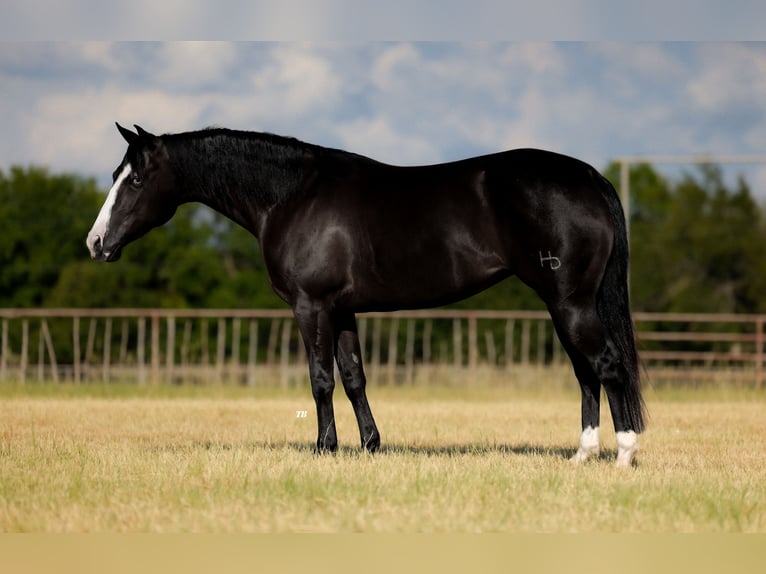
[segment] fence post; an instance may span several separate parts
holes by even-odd
[[[38,348],[38,368],[37,373],[38,382],[42,383],[45,379],[44,374],[44,340],[43,329],[42,325],[46,324],[44,318],[41,322],[41,325],[39,333]]]
[[[234,318],[232,321],[232,334],[231,357],[230,370],[231,372],[230,379],[238,383],[239,382],[240,362],[241,323],[241,318]]]
[[[22,321],[22,344],[20,372],[20,379],[22,383],[26,382],[26,374],[28,362],[29,329],[29,322],[27,318]]]
[[[398,317],[395,317],[391,320],[390,325],[388,346],[387,369],[387,376],[388,384],[393,384],[397,360],[398,348],[398,339],[399,321]]]
[[[52,378],[54,382],[59,382],[58,371],[58,367],[53,343],[47,323],[47,322],[44,318],[41,325],[41,334],[48,352],[49,359],[51,364]]]
[[[74,382],[78,385],[81,381],[81,362],[80,339],[80,317],[76,315],[73,319],[73,372]]]
[[[174,371],[175,343],[175,317],[168,316],[167,319],[166,348],[166,376],[169,383],[173,383]]]
[[[96,331],[97,329],[97,318],[91,318],[89,322],[88,334],[87,338],[85,356],[85,363],[89,364],[92,359],[94,351]]]
[[[151,383],[154,385],[158,384],[159,380],[160,364],[160,332],[159,317],[158,313],[154,312],[151,315]]]
[[[223,381],[225,358],[226,338],[226,318],[219,318],[217,330],[217,342],[216,365],[216,383],[221,384]]]
[[[138,374],[138,381],[141,386],[146,383],[145,365],[145,334],[146,328],[145,317],[138,318],[137,333],[137,352]]]
[[[513,364],[514,350],[514,343],[515,319],[509,319],[506,321],[505,332],[505,362],[506,370],[510,370]]]
[[[406,378],[407,384],[412,384],[414,375],[414,350],[415,328],[415,320],[410,318],[407,322],[405,353]]]
[[[372,375],[371,379],[375,384],[379,383],[380,360],[381,350],[381,321],[380,317],[376,317],[373,321],[372,346],[371,357]]]
[[[255,385],[256,381],[257,348],[258,344],[258,320],[251,319],[249,325],[248,356],[248,367],[247,384],[251,386]]]
[[[189,351],[191,340],[192,325],[191,320],[187,318],[184,322],[184,326],[180,351],[180,355],[181,377],[183,381],[191,379],[189,365]]]

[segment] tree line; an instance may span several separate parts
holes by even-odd
[[[204,207],[194,204],[182,206],[170,222],[124,249],[119,264],[100,264],[90,260],[84,239],[106,197],[94,179],[74,174],[55,174],[42,167],[30,166],[0,172],[0,307],[98,307],[277,308],[286,306],[272,291],[256,239],[242,228]],[[674,179],[663,177],[652,165],[637,165],[630,168],[631,204],[631,294],[633,310],[701,312],[766,312],[766,221],[745,179],[740,179],[733,187],[726,184],[719,166],[707,165]],[[540,309],[544,306],[531,290],[513,278],[454,306],[481,309]],[[619,165],[612,164],[604,172],[619,190]]]

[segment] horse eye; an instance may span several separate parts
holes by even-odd
[[[140,176],[140,175],[134,173],[132,176],[131,181],[132,185],[137,186],[141,186],[143,182]]]

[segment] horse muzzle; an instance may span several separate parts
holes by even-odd
[[[105,252],[101,236],[97,235],[87,239],[86,243],[89,249],[90,253],[92,259],[107,262],[112,262],[118,260],[121,255],[121,248],[118,246],[115,248]]]

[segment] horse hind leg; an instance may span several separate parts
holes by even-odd
[[[638,438],[634,423],[630,420],[630,407],[628,403],[628,394],[624,384],[627,379],[627,374],[621,358],[614,344],[609,339],[597,362],[597,370],[601,375],[609,404],[616,432],[617,452],[616,467],[627,467],[631,465],[634,456],[638,449]]]
[[[582,431],[577,451],[572,458],[573,462],[583,462],[600,454],[600,443],[599,434],[600,414],[601,384],[584,358],[577,356],[576,352],[566,348],[570,357],[578,357],[573,362],[575,373],[581,388],[581,413]]]
[[[578,450],[573,459],[578,462],[586,460],[599,452],[598,440],[599,400],[600,390],[602,385],[607,396],[616,434],[618,450],[616,465],[622,467],[630,466],[638,447],[637,434],[640,430],[631,419],[627,388],[628,375],[619,352],[609,336],[596,310],[596,305],[577,305],[570,302],[551,309],[551,314],[558,334],[572,361],[582,392],[582,433]]]

